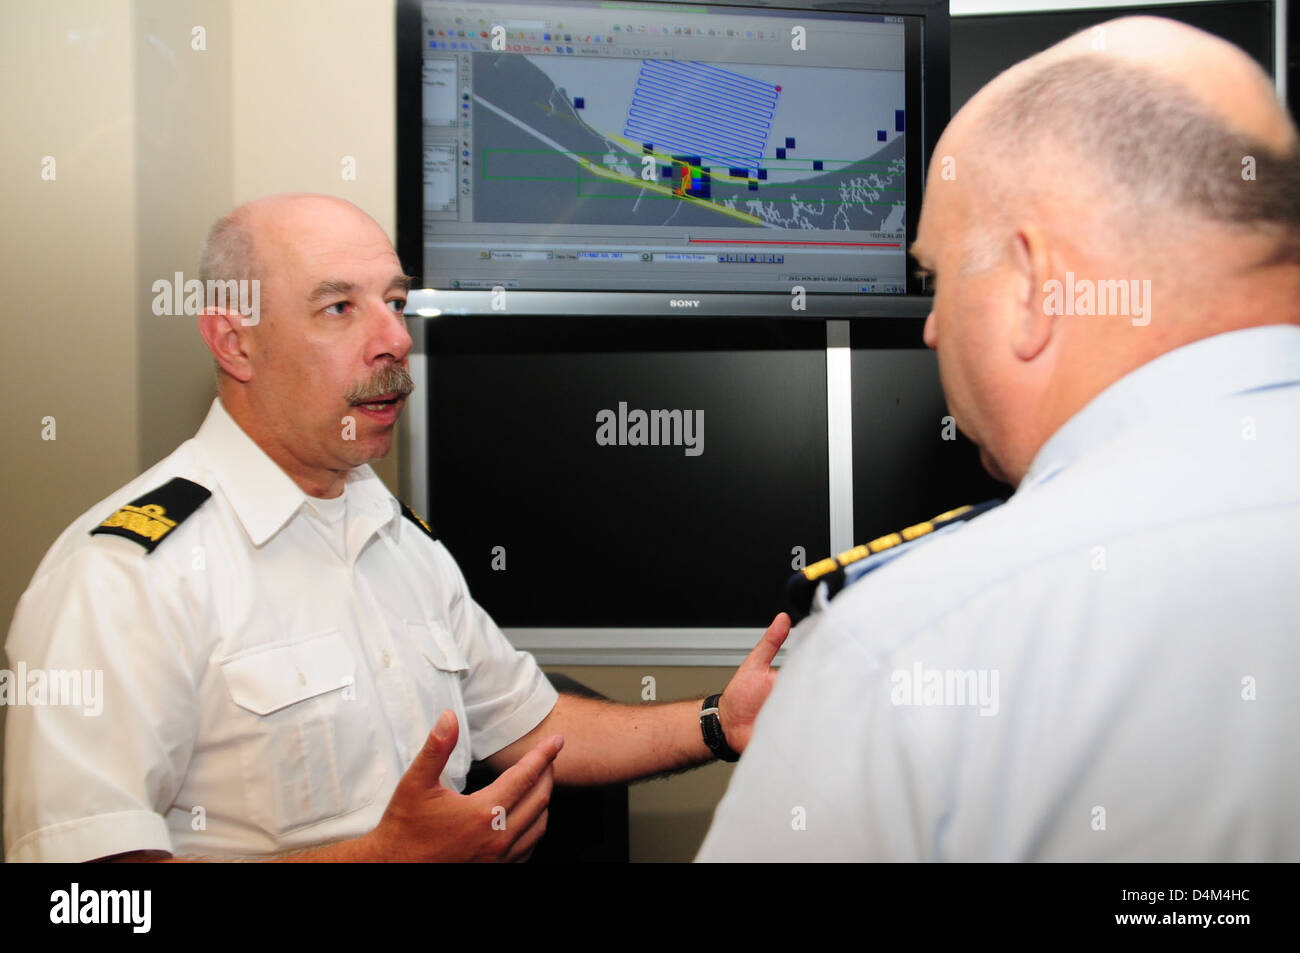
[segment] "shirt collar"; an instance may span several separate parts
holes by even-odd
[[[221,487],[254,546],[262,546],[300,511],[308,498],[303,491],[232,418],[218,397],[214,399],[208,413],[195,438],[207,458],[208,465],[218,478]],[[346,476],[350,512],[369,513],[380,526],[400,516],[400,506],[367,464],[349,470]]]
[[[1192,402],[1218,399],[1255,390],[1300,383],[1300,327],[1289,325],[1269,325],[1220,334],[1185,345],[1144,364],[1106,388],[1070,419],[1040,448],[1018,488],[1023,489],[1046,481],[1105,440],[1142,420],[1183,412]]]
[[[395,521],[400,523],[401,505],[367,463],[349,470],[346,476],[346,491],[348,495],[350,518],[359,517],[372,521],[375,529],[387,524],[394,533],[397,528]]]

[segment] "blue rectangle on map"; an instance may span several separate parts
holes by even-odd
[[[684,62],[643,59],[625,124],[624,135],[635,141],[652,140],[665,151],[686,152],[699,156],[705,161],[742,169],[755,168],[766,147],[779,93],[776,86],[737,72],[697,62]]]

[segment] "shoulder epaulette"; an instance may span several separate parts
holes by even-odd
[[[871,570],[862,561],[889,551],[891,558],[908,545],[945,527],[971,519],[1001,504],[1002,500],[995,499],[975,505],[967,505],[945,512],[929,520],[886,535],[815,563],[792,576],[787,583],[787,598],[793,622],[797,622],[809,615],[818,589],[824,582],[827,587],[826,599],[831,598],[843,589],[849,578],[848,568],[857,564],[865,571],[852,574],[855,580]],[[883,558],[875,565],[882,565],[887,560]]]
[[[412,510],[406,503],[399,500],[401,511],[403,516],[414,523],[431,539],[437,541],[437,537],[429,524],[421,517]]]
[[[150,554],[168,534],[193,513],[211,496],[211,491],[205,487],[186,479],[178,477],[123,506],[90,531],[90,535],[107,534],[119,536],[141,544]]]

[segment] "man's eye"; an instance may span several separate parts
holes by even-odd
[[[341,316],[345,313],[344,310],[334,310],[337,309],[345,309],[351,306],[349,301],[340,301],[325,308],[324,310],[328,313]]]
[[[394,311],[399,314],[404,312],[406,305],[406,299],[394,299],[389,302],[390,306],[395,306]]]

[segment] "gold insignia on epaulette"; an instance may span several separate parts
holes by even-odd
[[[173,529],[178,523],[166,517],[164,507],[154,504],[147,504],[142,506],[128,505],[122,507],[101,523],[100,527],[111,528],[120,528],[156,542]]]
[[[115,535],[139,544],[152,553],[161,540],[196,511],[211,495],[211,489],[182,477],[174,477],[165,484],[127,503],[90,531],[90,535]]]

